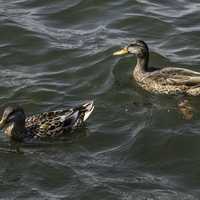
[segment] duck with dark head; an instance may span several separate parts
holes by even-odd
[[[5,109],[2,116],[0,123],[0,129],[3,129],[5,133],[11,140],[20,142],[29,140],[30,139],[54,138],[61,136],[68,135],[76,128],[81,126],[87,119],[91,114],[94,108],[94,104],[93,101],[87,101],[80,105],[73,108],[68,108],[56,111],[46,112],[39,114],[26,117],[24,110],[18,106],[10,106]]]
[[[136,56],[137,62],[134,68],[133,72],[133,76],[138,84],[144,89],[150,92],[162,94],[182,94],[187,95],[196,96],[200,95],[200,72],[195,71],[183,68],[171,67],[161,68],[163,69],[155,68],[151,68],[148,66],[149,60],[149,52],[147,44],[143,41],[137,40],[132,43],[126,47],[114,53],[115,56],[120,55],[131,54]]]

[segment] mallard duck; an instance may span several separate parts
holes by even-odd
[[[39,114],[26,117],[25,113],[22,107],[18,106],[11,107],[11,106],[7,107],[4,111],[0,123],[0,128],[4,130],[5,134],[14,141],[26,141],[27,139],[48,138],[59,137],[64,135],[83,124],[91,114],[94,108],[93,101],[87,101],[81,105],[73,108],[54,111],[50,112],[46,112]]]
[[[138,40],[124,48],[112,54],[117,55],[134,54],[137,59],[137,63],[133,71],[133,76],[138,84],[147,91],[155,93],[164,94],[181,94],[195,96],[200,95],[200,72],[193,71],[188,69],[172,67],[168,67],[160,69],[152,68],[148,67],[149,57],[149,52],[147,44],[144,41]]]

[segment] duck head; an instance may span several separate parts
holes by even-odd
[[[148,53],[149,53],[147,44],[143,41],[141,40],[137,40],[133,42],[127,46],[120,50],[112,54],[116,56],[117,55],[133,54],[137,57],[139,58],[143,58],[148,57]]]
[[[26,117],[24,111],[21,107],[18,106],[14,107],[8,106],[10,107],[5,108],[5,109],[2,116],[0,123],[0,129],[3,129],[6,135],[10,138],[17,140],[21,140],[23,135],[25,131],[25,119]]]

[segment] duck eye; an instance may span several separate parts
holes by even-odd
[[[14,118],[13,114],[12,116],[11,114],[9,117],[8,115],[7,121],[9,122],[13,120]]]
[[[14,114],[13,116],[14,112],[13,110],[11,113],[10,112],[6,118],[7,123],[8,123],[14,119]]]
[[[14,117],[15,116],[12,115],[8,116],[8,121],[11,121]]]
[[[127,47],[134,47],[138,45],[135,44],[131,44]]]

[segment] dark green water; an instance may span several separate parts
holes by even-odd
[[[78,137],[71,142],[66,141],[22,146],[24,154],[9,153],[9,143],[1,131],[0,142],[0,199],[24,199],[111,200],[169,200],[192,200],[200,198],[200,113],[199,98],[189,98],[194,107],[194,118],[189,121],[184,120],[176,108],[177,97],[160,96],[149,94],[138,87],[131,77],[132,67],[135,63],[135,59],[131,57],[113,57],[112,53],[119,48],[137,38],[143,39],[149,44],[151,51],[151,65],[177,65],[200,71],[200,11],[200,3],[196,0],[187,1],[183,0],[166,1],[146,0],[76,0],[72,1],[66,0],[0,0],[0,105],[1,111],[8,103],[17,103],[22,105],[28,114],[41,112],[74,105],[86,99],[94,99],[96,107],[85,128],[75,131]]]

